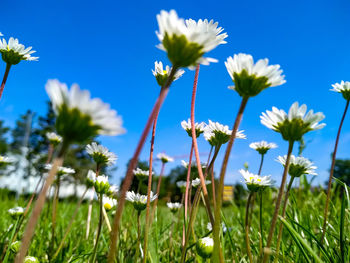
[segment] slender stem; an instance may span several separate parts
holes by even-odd
[[[210,204],[210,202],[208,194],[202,169],[200,159],[198,148],[196,132],[195,127],[195,120],[194,116],[195,108],[195,104],[196,92],[197,88],[199,71],[200,68],[199,63],[196,68],[195,77],[193,87],[191,106],[191,125],[192,137],[197,165],[198,172],[202,187],[202,191],[204,196],[205,202],[205,204],[210,221],[212,225],[214,224],[214,220],[211,209]]]
[[[158,112],[155,117],[153,125],[151,141],[150,153],[149,160],[149,175],[148,182],[147,195],[146,214],[145,226],[144,241],[144,254],[147,255],[148,235],[149,229],[150,223],[149,225],[150,207],[150,195],[152,184],[152,178],[153,160],[154,144],[156,128],[159,111]],[[146,255],[143,259],[143,262],[146,263],[146,257],[147,259]]]
[[[57,172],[57,168],[62,165],[64,159],[64,155],[69,146],[70,145],[64,142],[57,158],[54,159],[52,167],[50,171],[43,187],[38,197],[31,215],[28,222],[22,239],[21,246],[20,250],[15,259],[15,263],[22,263],[26,255],[32,238],[35,230],[35,228],[41,212],[44,206],[47,192],[54,180]]]
[[[264,249],[264,252],[263,263],[267,262],[269,258],[271,253],[270,249],[276,225],[279,212],[281,203],[286,181],[289,168],[290,161],[290,157],[292,153],[294,142],[295,141],[289,141],[289,145],[288,150],[287,157],[285,165],[281,183],[278,195],[276,202],[275,208],[270,228],[266,246]]]
[[[4,88],[7,80],[8,76],[11,66],[12,65],[8,63],[7,62],[5,71],[2,82],[0,89],[0,99],[1,99]]]
[[[78,203],[70,221],[66,230],[63,238],[61,241],[57,250],[52,258],[52,261],[54,261],[58,255],[61,250],[70,231],[72,227],[76,216],[83,200],[86,194],[89,189],[90,188],[86,188],[86,189],[78,202]]]
[[[220,245],[220,227],[221,223],[220,222],[221,216],[222,198],[224,186],[224,181],[227,165],[237,132],[242,119],[244,110],[247,104],[249,98],[242,98],[242,100],[234,124],[228,145],[225,154],[223,163],[220,174],[218,189],[216,196],[215,222],[213,226],[214,245],[213,258],[214,262],[223,262],[223,257]]]
[[[211,179],[212,189],[213,203],[214,211],[216,207],[216,203],[215,196],[216,196],[215,191],[215,183],[214,170],[214,166],[212,166],[211,169],[210,174],[211,172]]]
[[[253,195],[254,194],[250,192],[248,198],[246,205],[245,218],[245,237],[247,253],[249,258],[250,263],[254,262],[253,261],[253,258],[251,252],[249,236],[249,207],[251,199]]]
[[[192,229],[197,214],[199,202],[201,195],[201,186],[200,184],[197,188],[193,201],[193,203],[192,208],[190,213],[190,217],[187,229],[185,241],[182,252],[181,260],[180,262],[184,263],[186,258],[187,246],[189,241],[190,235],[190,229]],[[207,164],[204,176],[206,178],[208,171],[212,168],[214,164],[219,151],[221,147],[221,145],[219,145],[219,146],[215,148],[215,151],[209,166]]]
[[[8,260],[10,253],[10,248],[12,243],[14,239],[15,231],[16,233],[17,226],[20,220],[20,218],[17,218],[15,225],[13,227],[12,233],[10,238],[9,241],[9,245],[8,243],[7,248],[4,260],[3,259],[2,263],[7,263],[8,261]]]
[[[108,216],[106,211],[104,207],[104,205],[102,208],[103,216],[105,220],[106,225],[109,232],[113,231],[112,230]]]
[[[288,201],[289,193],[291,189],[293,182],[295,178],[296,177],[291,177],[291,178],[287,187],[285,194],[283,207],[282,212],[282,218],[285,218],[286,209]],[[283,223],[280,223],[279,229],[277,242],[276,246],[276,250],[274,262],[277,262],[280,246],[281,238],[282,238],[283,228]]]
[[[164,172],[165,167],[165,163],[163,162],[162,161],[162,165],[160,173],[158,180],[157,186],[157,190],[156,195],[157,193],[157,198],[155,199],[153,203],[152,214],[150,220],[150,224],[151,226],[154,218],[154,217],[157,206],[158,203],[160,190],[161,182]]]
[[[349,105],[350,100],[347,100],[343,115],[339,126],[336,139],[332,158],[332,162],[330,172],[327,189],[327,195],[323,217],[324,219],[322,230],[322,234],[320,242],[323,243],[326,231],[327,223],[328,211],[331,194],[331,189],[332,181],[336,159],[336,157],[340,135],[343,124]]]
[[[90,238],[89,237],[90,228],[91,220],[92,208],[92,204],[94,196],[94,188],[92,188],[92,190],[89,200],[88,213],[86,229],[86,239]]]
[[[262,168],[264,160],[264,155],[266,154],[261,154],[261,160],[258,173],[259,177],[261,174]]]
[[[52,213],[52,218],[51,231],[52,235],[51,236],[50,251],[50,255],[51,257],[54,248],[55,240],[56,236],[55,238],[56,219],[57,215],[57,209],[59,201],[60,180],[60,178],[62,176],[57,176],[57,179],[55,192],[53,200]]]
[[[166,83],[162,88],[159,96],[152,110],[138,144],[133,157],[128,167],[124,182],[121,189],[121,193],[113,223],[111,235],[110,248],[107,261],[109,263],[113,263],[115,255],[118,236],[119,236],[119,227],[123,209],[125,204],[126,193],[129,189],[131,185],[133,177],[133,169],[135,169],[139,156],[154,120],[162,105],[167,95],[177,69],[176,67],[172,67],[172,68]]]
[[[99,194],[99,222],[97,232],[96,240],[92,256],[92,260],[91,263],[95,263],[96,258],[97,254],[97,250],[100,236],[102,227],[103,215],[103,201],[102,194]]]
[[[262,201],[263,193],[261,189],[259,192],[259,229],[260,233],[259,238],[259,259],[262,255],[264,243],[263,236],[263,219],[262,215],[263,203]]]
[[[141,238],[141,228],[140,219],[141,211],[137,211],[137,239],[136,254],[134,255],[136,255],[135,259],[136,257],[136,262],[140,261],[138,260],[140,248]]]

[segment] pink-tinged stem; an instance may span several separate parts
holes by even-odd
[[[44,206],[47,192],[49,188],[54,181],[57,170],[58,167],[62,165],[63,161],[63,154],[61,154],[53,161],[53,165],[45,182],[44,186],[41,191],[35,204],[33,211],[25,229],[25,231],[22,239],[21,246],[20,250],[15,260],[15,263],[22,263],[26,255],[32,238],[35,230],[36,225],[42,210]]]
[[[193,155],[194,145],[192,141],[191,147],[189,160],[188,165],[187,175],[186,182],[185,197],[184,201],[185,203],[184,208],[185,216],[185,220],[187,223],[188,207],[189,192],[190,182],[190,178],[192,163],[192,157]],[[184,223],[183,228],[183,232],[182,243],[184,246],[185,242],[185,237],[186,229],[185,231],[186,226]]]
[[[205,203],[210,221],[213,226],[214,220],[210,206],[210,203],[208,194],[202,169],[200,159],[198,148],[196,133],[195,126],[195,118],[194,114],[195,110],[195,104],[196,92],[197,88],[199,71],[200,68],[199,63],[196,68],[195,76],[192,95],[191,108],[191,125],[192,137],[197,166],[198,171],[201,183],[203,195],[204,195]]]
[[[333,179],[334,170],[336,159],[336,157],[340,135],[343,124],[349,105],[350,100],[347,100],[343,115],[341,120],[337,134],[336,140],[333,153],[331,166],[327,189],[327,195],[324,212],[324,220],[322,230],[322,236],[320,241],[322,244],[325,236],[327,225],[327,221],[329,204],[331,195],[332,177]]]
[[[149,229],[150,223],[149,225],[150,207],[150,195],[152,184],[152,180],[153,160],[154,144],[156,128],[159,111],[158,110],[158,114],[156,114],[153,125],[151,141],[150,153],[149,160],[149,175],[148,182],[147,197],[146,214],[145,227],[144,246],[144,255],[147,255],[148,235]],[[143,258],[143,262],[146,263],[147,258],[146,256]]]
[[[11,66],[12,65],[8,63],[7,62],[5,71],[2,82],[0,89],[0,99],[1,99],[3,92],[8,76]]]
[[[242,119],[244,110],[248,101],[248,98],[242,98],[239,110],[236,117],[228,145],[226,151],[224,158],[223,164],[221,169],[219,181],[218,190],[216,194],[216,201],[215,218],[213,226],[214,248],[213,254],[213,258],[214,262],[223,262],[223,256],[220,244],[220,236],[221,216],[222,198],[224,186],[224,180],[226,172],[227,165],[237,132]]]
[[[290,141],[289,143],[288,152],[285,165],[283,174],[281,184],[276,202],[273,218],[272,219],[269,233],[266,246],[264,250],[264,252],[263,263],[267,262],[269,258],[271,253],[270,249],[275,229],[278,216],[283,195],[287,177],[290,161],[290,157],[292,153],[294,142],[295,141]]]
[[[155,103],[145,127],[138,144],[133,157],[128,167],[124,182],[122,186],[121,193],[113,223],[111,235],[110,249],[108,255],[107,263],[113,263],[115,255],[118,236],[119,236],[119,227],[123,209],[125,204],[125,199],[126,193],[129,189],[131,185],[133,177],[133,171],[137,164],[138,158],[145,142],[154,120],[160,109],[169,91],[170,86],[177,70],[177,68],[173,67],[170,73],[166,84],[161,90],[159,97]]]

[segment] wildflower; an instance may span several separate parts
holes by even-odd
[[[174,160],[175,159],[169,156],[164,153],[159,153],[158,155],[157,153],[157,158],[163,162],[161,163],[165,163],[164,164],[168,162],[173,162]]]
[[[281,85],[285,83],[284,76],[281,69],[279,65],[268,65],[268,59],[260,59],[254,65],[253,56],[241,53],[233,57],[229,57],[225,63],[227,70],[235,85],[228,88],[235,90],[242,97],[247,98],[255,96],[259,94],[263,90],[271,86],[272,87]]]
[[[343,96],[347,101],[350,100],[350,83],[349,81],[343,82],[345,81],[341,81],[341,83],[336,83],[331,86],[334,88],[330,90],[333,91],[334,91],[342,94]]]
[[[224,144],[228,142],[232,133],[232,132],[227,125],[223,125],[217,122],[213,122],[209,119],[209,124],[205,127],[204,132],[204,138],[209,142],[211,146],[218,146]],[[236,138],[242,139],[246,139],[246,137],[243,133],[243,131],[237,131],[236,136]]]
[[[288,173],[293,177],[299,177],[304,174],[317,175],[316,171],[315,173],[316,166],[313,166],[313,164],[309,159],[302,157],[297,157],[291,154],[290,159],[289,169]],[[285,165],[287,156],[282,156],[278,156],[278,157],[277,161],[283,165],[284,167]]]
[[[87,182],[88,187],[90,187],[94,186],[96,179],[96,173],[91,170],[89,170],[87,174],[86,182]]]
[[[9,157],[3,156],[0,155],[0,167],[3,167],[13,162],[13,159]]]
[[[172,213],[176,213],[182,206],[182,204],[177,202],[173,203],[169,202],[167,204],[168,208],[170,208],[170,210]]]
[[[23,215],[24,211],[24,208],[17,206],[19,207],[15,207],[8,210],[9,215],[14,219],[16,219]]]
[[[108,197],[116,199],[118,195],[119,191],[119,187],[115,185],[110,185],[110,187],[107,194]]]
[[[184,191],[186,187],[187,182],[185,181],[178,181],[177,183],[176,181],[176,186],[182,190],[180,191]]]
[[[196,186],[200,185],[200,178],[195,178],[197,179],[192,180],[192,186],[194,187],[198,187]],[[207,180],[205,180],[205,184],[207,185],[211,183],[211,181]]]
[[[106,211],[110,211],[113,207],[117,205],[117,200],[114,199],[106,196],[103,196],[102,203],[103,201],[103,205],[106,210]]]
[[[183,160],[181,160],[181,163],[183,167],[188,168],[189,162],[187,162]],[[201,165],[202,169],[205,169],[206,168],[206,164],[202,163]],[[196,163],[194,162],[192,162],[191,165],[192,167],[196,167]]]
[[[161,43],[157,47],[162,50],[166,51],[169,59],[175,67],[189,67],[198,64],[202,64],[207,65],[211,62],[217,61],[213,59],[203,57],[203,55],[213,49],[220,44],[227,43],[223,40],[227,37],[227,33],[222,33],[223,28],[219,27],[217,22],[199,19],[198,22],[191,19],[185,21],[177,16],[177,14],[173,9],[169,12],[162,10],[160,14],[157,15],[157,19],[159,26],[159,31],[156,32],[158,38]]]
[[[212,238],[208,237],[204,237],[199,239],[196,244],[197,253],[203,258],[205,259],[210,258],[213,252],[214,246],[214,242]]]
[[[39,261],[36,257],[30,256],[26,256],[24,260],[24,263],[39,263]]]
[[[21,60],[33,61],[37,61],[39,57],[34,57],[30,56],[37,51],[33,51],[31,47],[25,48],[24,44],[20,44],[17,38],[16,39],[12,37],[11,37],[8,42],[4,39],[0,40],[0,52],[2,56],[3,61],[7,63],[7,64],[14,65],[18,64]]]
[[[62,137],[53,132],[48,132],[47,131],[46,136],[50,143],[51,144],[54,146],[56,146],[62,141]]]
[[[262,155],[266,154],[268,150],[272,149],[277,148],[277,145],[274,143],[268,143],[265,141],[261,141],[259,142],[254,142],[249,145],[249,147],[255,150],[260,154]]]
[[[94,185],[96,193],[103,194],[107,194],[110,187],[110,185],[108,181],[108,177],[104,175],[99,175],[98,177],[97,175]]]
[[[146,179],[147,177],[148,179],[149,174],[149,170],[143,170],[139,168],[135,168],[137,169],[133,170],[134,174],[138,179],[140,181],[142,181]],[[154,173],[152,170],[152,175],[154,175]]]
[[[17,240],[17,241],[12,242],[9,248],[10,248],[11,252],[15,254],[17,254],[20,248],[21,244],[21,242]]]
[[[245,180],[245,182],[248,188],[251,192],[256,192],[263,189],[268,186],[271,186],[272,184],[271,176],[261,176],[251,173],[248,171],[241,169],[239,171],[244,178]]]
[[[103,103],[99,98],[91,99],[89,91],[82,91],[77,84],[73,84],[69,92],[66,84],[60,82],[57,80],[48,80],[45,88],[51,100],[55,112],[57,116],[56,121],[56,130],[63,138],[69,142],[75,142],[82,143],[91,138],[99,134],[108,135],[116,135],[125,133],[125,130],[122,126],[122,118],[117,115],[116,111],[110,109],[110,105]]]
[[[111,152],[105,147],[101,145],[99,145],[95,142],[93,142],[85,147],[87,152],[93,159],[98,166],[102,165],[106,165],[108,166],[112,165],[116,162],[117,158],[117,156],[112,152]]]
[[[224,222],[222,222],[221,225],[222,225],[222,229],[223,233],[226,233],[227,232],[227,228]],[[210,222],[208,222],[207,226],[207,230],[210,231],[212,231],[212,226]]]
[[[192,128],[191,121],[189,118],[187,122],[185,120],[181,122],[181,125],[183,129],[187,132],[190,137],[192,137]],[[205,129],[205,125],[207,125],[203,122],[199,123],[195,123],[194,128],[195,126],[195,131],[197,139],[202,133],[203,133]]]
[[[75,172],[75,170],[71,168],[60,166],[57,169],[57,176],[61,176],[65,175],[74,174]],[[52,164],[46,164],[45,167],[45,169],[50,170],[52,169]]]
[[[295,102],[291,107],[288,113],[288,115],[284,110],[280,110],[275,107],[272,108],[272,111],[266,111],[266,113],[262,113],[261,119],[261,123],[267,127],[277,132],[281,133],[284,140],[291,141],[297,141],[301,139],[303,135],[309,131],[321,129],[327,124],[319,124],[320,121],[324,119],[325,116],[320,112],[314,114],[312,109],[305,115],[307,108],[308,107],[304,104],[299,107],[298,102]]]
[[[129,190],[126,194],[126,200],[130,201],[133,205],[136,210],[141,211],[145,209],[147,204],[147,195],[142,195],[138,193],[136,195],[133,191],[129,192]],[[151,191],[150,194],[150,202],[154,201],[158,196]]]
[[[170,73],[171,69],[168,65],[167,65],[165,69],[163,69],[163,65],[162,62],[157,62],[156,60],[155,64],[155,68],[152,72],[156,79],[159,86],[163,87],[165,85]],[[173,82],[174,81],[178,79],[184,74],[184,70],[180,69],[178,70],[177,70],[173,78]]]

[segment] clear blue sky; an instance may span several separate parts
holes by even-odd
[[[248,147],[250,142],[262,139],[278,143],[279,148],[268,153],[263,173],[270,174],[278,181],[283,167],[273,160],[278,156],[286,153],[287,145],[281,140],[281,136],[261,125],[259,117],[262,112],[274,106],[286,109],[296,100],[317,111],[325,112],[327,126],[322,130],[309,133],[306,137],[308,144],[303,156],[313,159],[320,175],[316,182],[323,183],[326,179],[336,132],[345,103],[340,95],[330,91],[331,84],[344,80],[349,80],[350,42],[350,1],[204,1],[198,2],[182,1],[53,1],[20,1],[2,0],[0,12],[0,30],[6,37],[15,36],[26,46],[32,45],[40,58],[38,62],[23,62],[12,68],[0,105],[1,118],[6,120],[8,125],[12,125],[17,117],[29,108],[43,115],[46,109],[45,102],[48,98],[43,88],[48,78],[56,78],[69,84],[76,82],[84,89],[90,90],[93,97],[100,97],[122,115],[127,134],[117,137],[102,137],[102,142],[119,156],[118,167],[114,177],[117,183],[124,174],[126,161],[131,157],[150,111],[159,91],[151,71],[155,60],[167,61],[165,53],[155,47],[158,43],[155,32],[158,28],[156,16],[161,10],[175,9],[180,17],[197,19],[202,18],[214,19],[228,32],[227,44],[218,47],[207,55],[219,59],[219,63],[201,67],[196,108],[196,120],[201,121],[218,121],[231,127],[240,101],[239,95],[226,88],[232,83],[224,65],[225,58],[239,52],[250,53],[256,59],[268,57],[273,64],[280,64],[286,76],[287,83],[279,87],[270,88],[250,100],[241,126],[246,132],[248,139],[244,141],[237,141],[231,157],[226,178],[227,184],[242,180],[237,172],[244,162],[249,162],[252,172],[257,172],[258,154]],[[190,111],[190,99],[194,72],[187,69],[185,75],[173,85],[159,117],[155,149],[155,153],[163,151],[174,156],[189,154],[190,139],[180,126],[181,121],[188,118]],[[345,122],[338,157],[350,159],[350,123],[349,115]],[[200,141],[200,152],[207,153],[210,149],[202,137]],[[140,159],[147,159],[149,148],[148,141]],[[5,70],[5,64],[0,62],[0,75]],[[216,169],[221,166],[222,155],[220,154]],[[159,163],[155,169],[159,171]]]

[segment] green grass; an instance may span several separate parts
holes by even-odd
[[[276,258],[278,262],[350,262],[350,244],[349,232],[350,206],[348,194],[349,190],[343,184],[338,192],[334,193],[330,209],[330,219],[324,244],[319,242],[323,220],[322,216],[326,194],[318,189],[292,189],[290,197],[279,256],[272,253],[271,262]],[[60,201],[58,209],[58,215],[56,232],[55,249],[49,250],[51,239],[51,214],[47,204],[44,210],[29,250],[29,255],[39,258],[40,262],[88,262],[93,249],[94,237],[98,222],[98,203],[94,202],[92,217],[90,239],[85,239],[86,222],[88,207],[87,203],[83,203],[69,235],[62,250],[54,261],[50,261],[50,256],[55,252],[69,222],[76,205],[74,202]],[[160,202],[158,209],[157,218],[153,222],[150,233],[149,240],[148,262],[179,262],[181,255],[181,244],[183,219],[182,215],[172,214],[164,203]],[[222,236],[222,242],[224,249],[225,262],[248,262],[244,239],[245,198],[238,204],[232,203],[224,205],[223,211],[223,220],[226,224],[228,230]],[[127,204],[123,213],[122,223],[117,252],[117,262],[140,262],[140,259],[136,259],[137,225],[137,214],[131,205]],[[8,227],[15,222],[7,213],[8,209],[18,205],[24,206],[26,202],[22,197],[18,200],[10,199],[3,193],[0,197],[0,227],[1,231],[0,244],[0,251],[2,252],[11,234]],[[252,253],[255,262],[259,262],[259,201],[255,199],[254,210],[251,220],[250,237]],[[265,243],[274,207],[274,198],[277,194],[276,190],[267,189],[263,195],[263,226]],[[208,220],[204,207],[200,207],[194,229],[196,238],[202,237],[208,234],[207,226]],[[98,252],[98,262],[106,262],[109,246],[109,234],[105,224],[102,231]],[[195,242],[191,236],[187,257],[187,262],[202,262],[196,253]],[[144,228],[145,210],[141,216],[142,232]],[[19,241],[24,229],[22,225],[18,239]],[[14,255],[11,254],[9,262],[13,262]],[[114,217],[109,213],[111,223]],[[273,238],[277,239],[277,230]],[[171,238],[173,243],[170,249],[170,242]],[[271,251],[274,251],[275,240]],[[172,230],[172,238],[169,237]]]

